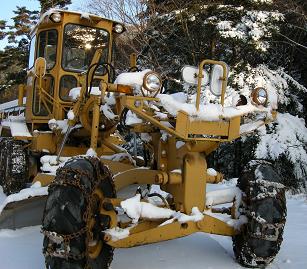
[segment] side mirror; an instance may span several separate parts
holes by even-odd
[[[36,59],[34,67],[35,76],[39,78],[43,78],[45,76],[46,72],[46,60],[42,57],[40,57]]]
[[[189,65],[182,67],[182,77],[185,82],[192,85],[197,85],[198,83],[198,79],[199,69],[198,67],[188,66]],[[204,70],[203,69],[202,75],[203,77],[201,82],[201,86],[204,86],[208,84],[209,80],[209,74]]]
[[[210,78],[210,90],[213,95],[217,96],[221,96],[222,94],[223,84],[223,80],[226,79],[227,81],[229,70],[228,72],[229,68],[225,63],[226,69],[226,74],[224,74],[224,69],[222,65],[215,64],[212,69],[211,75]]]

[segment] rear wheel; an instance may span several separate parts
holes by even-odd
[[[100,160],[93,158],[88,159],[80,158],[68,162],[64,167],[59,169],[54,182],[50,186],[43,219],[43,230],[44,236],[43,251],[45,258],[46,267],[52,269],[79,269],[83,268],[102,269],[108,269],[113,257],[113,248],[104,242],[104,235],[103,231],[109,228],[110,222],[109,216],[100,214],[101,205],[103,198],[115,198],[116,196],[112,176],[107,167],[101,164]]]
[[[286,208],[285,189],[281,182],[279,175],[275,172],[270,163],[263,161],[251,161],[244,170],[241,177],[239,178],[238,185],[245,195],[243,201],[244,201],[242,209],[243,213],[247,216],[248,222],[243,228],[240,234],[233,237],[233,247],[236,258],[241,265],[249,267],[262,267],[266,266],[273,261],[279,250],[282,242],[282,238],[286,217]]]
[[[10,138],[3,138],[0,143],[0,149],[1,147],[0,156],[0,176],[2,180],[1,184],[3,188],[4,193],[8,195],[14,193],[18,192],[25,187],[28,180],[28,163],[29,159],[27,150],[24,149],[24,143],[21,141],[17,141]]]

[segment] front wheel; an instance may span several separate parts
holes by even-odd
[[[45,258],[46,267],[49,269],[79,269],[83,268],[102,269],[108,269],[113,257],[113,248],[104,242],[104,235],[103,231],[109,228],[110,222],[109,216],[99,214],[103,198],[115,198],[116,196],[112,176],[108,168],[95,158],[78,158],[70,161],[63,167],[58,170],[54,181],[49,188],[49,193],[44,212],[42,229],[44,235],[43,251]]]
[[[279,175],[275,172],[270,163],[263,161],[251,161],[244,170],[238,181],[238,186],[244,192],[243,200],[242,213],[247,216],[248,222],[242,229],[240,234],[233,237],[233,247],[236,258],[241,265],[248,267],[264,267],[271,263],[279,251],[283,238],[282,238],[287,212],[286,208],[285,189],[281,182]]]

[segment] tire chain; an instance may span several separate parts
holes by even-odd
[[[262,217],[261,216],[257,216],[254,214],[256,213],[249,210],[245,213],[261,226],[261,230],[260,234],[258,233],[252,233],[251,236],[255,238],[264,240],[273,241],[280,241],[282,240],[278,240],[279,234],[280,233],[279,229],[282,228],[283,230],[286,221],[285,217],[281,222],[273,224],[268,223],[261,221]],[[267,199],[268,198],[272,198],[272,194],[269,192],[267,192],[260,196],[252,197],[251,202],[255,202]],[[267,189],[267,186],[263,185],[259,182],[250,182],[251,187],[250,185],[249,187],[251,191],[256,186],[254,185],[258,185],[258,187],[262,187],[263,191]],[[264,232],[269,229],[271,230],[275,230],[275,231],[274,235],[265,235]],[[278,242],[279,245],[282,242]]]
[[[244,210],[245,215],[251,218],[260,225],[261,229],[261,230],[260,234],[256,233],[250,233],[250,236],[254,238],[259,239],[270,241],[274,241],[277,242],[277,245],[280,246],[282,242],[282,238],[278,238],[280,233],[279,229],[284,227],[286,219],[284,217],[283,220],[279,223],[271,224],[261,221],[261,215],[260,217],[259,215],[260,219],[249,209]],[[256,257],[253,253],[250,253],[250,255],[254,256],[253,259],[258,262],[264,262],[267,264],[271,262],[274,258],[276,256],[271,256],[264,258],[260,257]],[[270,194],[266,195],[265,194],[260,197],[251,197],[250,201],[248,202],[254,202],[273,197]],[[273,229],[275,230],[275,232],[274,236],[270,235],[266,235],[262,233],[268,229]],[[261,186],[261,183],[253,182],[249,182],[249,186],[248,187],[251,192],[255,186],[260,184]],[[246,229],[242,232],[247,233]]]
[[[46,236],[52,241],[56,243],[60,241],[64,243],[64,250],[54,250],[48,249],[43,253],[45,257],[47,256],[67,259],[80,260],[88,256],[89,236],[86,237],[86,250],[79,254],[74,254],[70,253],[70,241],[77,238],[81,236],[85,233],[90,234],[91,232],[87,229],[87,221],[92,208],[92,196],[88,192],[81,182],[82,175],[86,177],[90,180],[92,190],[98,187],[99,183],[104,180],[109,180],[112,185],[113,189],[113,194],[115,197],[115,186],[113,178],[111,174],[107,168],[103,165],[103,172],[101,169],[100,161],[96,158],[91,157],[89,158],[83,157],[91,163],[93,167],[94,173],[97,173],[98,180],[95,181],[94,177],[88,172],[86,172],[80,169],[63,167],[57,170],[56,177],[57,180],[52,182],[48,187],[59,186],[71,186],[76,188],[80,190],[83,194],[87,204],[87,208],[82,216],[83,220],[86,224],[86,226],[82,228],[78,231],[74,233],[68,234],[59,234],[55,232],[49,231],[42,228],[41,232]],[[66,179],[66,175],[74,175],[75,180],[71,181]],[[90,269],[87,259],[84,269]],[[78,160],[83,159],[79,157]],[[46,266],[47,269],[47,263]]]

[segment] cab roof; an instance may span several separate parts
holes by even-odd
[[[69,14],[80,15],[80,18],[83,19],[91,20],[99,22],[100,20],[109,21],[115,24],[122,24],[123,26],[123,23],[113,20],[109,19],[93,14],[85,12],[74,11],[59,9],[50,9],[41,15],[39,20],[36,24],[31,30],[31,36],[40,24],[44,23],[49,16],[54,13],[64,13]]]

